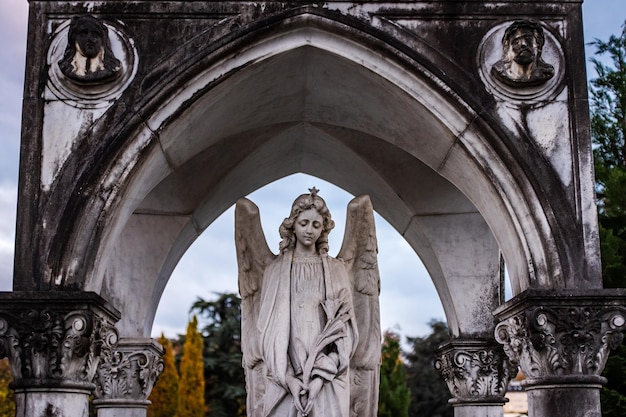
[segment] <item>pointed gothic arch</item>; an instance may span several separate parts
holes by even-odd
[[[526,173],[494,126],[449,86],[419,62],[369,34],[316,11],[303,9],[275,22],[275,29],[252,27],[245,37],[254,38],[247,45],[232,41],[203,55],[186,56],[176,74],[167,74],[172,86],[146,89],[142,106],[115,127],[110,142],[120,144],[96,170],[82,174],[91,192],[74,211],[64,212],[79,221],[69,225],[72,235],[58,234],[55,260],[62,260],[48,270],[52,277],[62,277],[61,284],[101,292],[119,306],[125,306],[123,294],[155,288],[143,310],[135,300],[126,302],[134,307],[129,333],[147,334],[162,291],[175,264],[198,234],[237,198],[281,176],[300,171],[318,175],[350,191],[371,193],[378,211],[400,231],[426,262],[433,274],[451,322],[456,322],[453,304],[438,257],[424,240],[435,239],[436,231],[425,232],[423,219],[437,215],[479,216],[489,225],[509,265],[515,294],[529,287],[563,287],[563,269],[555,241],[564,238],[556,234],[551,202],[536,193],[533,176]],[[159,259],[153,269],[142,266],[150,256]],[[146,280],[135,289],[120,284]],[[178,195],[177,186],[184,184],[187,196]],[[134,253],[130,247],[143,248],[146,253]],[[135,321],[147,316],[143,327]]]
[[[618,298],[602,297],[596,216],[593,206],[592,168],[581,74],[577,73],[576,47],[582,48],[582,35],[574,30],[580,17],[578,4],[541,2],[533,13],[551,18],[539,25],[548,36],[560,71],[546,95],[502,94],[489,86],[481,69],[485,42],[519,13],[516,4],[500,4],[496,15],[486,2],[397,4],[331,2],[326,4],[182,2],[163,12],[160,3],[105,2],[87,6],[60,2],[37,4],[42,12],[33,16],[32,42],[51,47],[47,58],[30,52],[27,82],[14,288],[29,303],[48,297],[70,298],[82,308],[82,295],[96,293],[121,311],[117,329],[130,353],[135,339],[148,336],[159,298],[174,266],[198,234],[239,197],[295,171],[313,174],[356,194],[370,193],[377,211],[399,231],[424,261],[441,297],[456,345],[451,348],[499,352],[491,343],[494,311],[500,323],[495,337],[509,349],[506,354],[531,370],[537,347],[529,332],[548,331],[561,314],[542,315],[545,308],[578,310],[582,304],[599,305],[603,330],[596,330],[600,352],[582,378],[578,368],[567,369],[565,383],[583,383],[586,397],[564,387],[572,410],[594,408],[605,351],[607,329],[618,334],[626,326]],[[76,86],[65,87],[50,58],[65,40],[68,16],[87,11],[105,20],[126,66],[121,81],[95,98]],[[548,394],[563,371],[548,367],[539,371],[535,403],[548,411]],[[506,259],[516,300],[498,307],[499,252]],[[97,308],[116,320],[116,312],[100,300]],[[471,410],[475,392],[458,400]],[[147,14],[159,25],[147,26],[141,15]],[[91,387],[76,395],[82,404]],[[502,353],[495,353],[500,366],[506,362]],[[164,49],[155,48],[154,40],[163,41]],[[505,382],[506,375],[487,375]]]

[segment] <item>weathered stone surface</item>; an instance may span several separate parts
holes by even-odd
[[[15,292],[0,294],[0,357],[9,357],[14,380],[12,387],[16,392],[17,416],[35,416],[52,415],[60,417],[85,417],[88,412],[88,399],[95,386],[94,377],[105,359],[110,356],[118,341],[118,334],[114,324],[119,318],[119,312],[94,293],[64,292],[40,292],[34,293]]]
[[[328,256],[328,236],[335,225],[325,201],[318,194],[318,190],[314,187],[295,199],[288,216],[280,226],[280,254],[274,255],[269,249],[261,226],[259,210],[253,202],[243,198],[238,200],[236,208],[236,243],[239,272],[239,287],[242,300],[242,348],[247,390],[246,412],[251,416],[322,415],[375,417],[377,412],[380,364],[381,358],[379,294],[380,284],[377,260],[377,246],[373,209],[369,196],[358,196],[349,203],[344,240],[337,259]]]
[[[506,356],[502,347],[493,340],[467,339],[452,339],[451,341],[441,346],[437,350],[438,354],[435,363],[435,367],[440,373],[447,384],[453,397],[452,403],[495,403],[501,405],[506,401],[504,397],[509,382],[517,373],[517,366],[511,364]]]
[[[610,351],[620,345],[626,325],[626,310],[624,306],[625,294],[615,291],[605,290],[591,293],[570,293],[549,292],[545,294],[538,292],[530,292],[498,309],[496,317],[501,320],[495,331],[496,339],[502,344],[511,361],[521,367],[529,385],[545,379],[568,377],[600,376]]]
[[[495,314],[500,323],[496,326],[495,335],[498,342],[502,344],[511,362],[519,365],[527,378],[525,383],[529,398],[529,411],[531,416],[544,417],[556,415],[593,416],[598,415],[600,408],[599,391],[606,378],[600,376],[610,351],[621,343],[626,325],[626,290],[566,291],[535,291],[525,292],[497,309]]]
[[[590,295],[601,283],[580,5],[579,1],[442,1],[387,3],[383,2],[105,1],[94,2],[34,1],[30,10],[14,278],[15,291],[95,291],[121,310],[120,337],[148,337],[161,294],[175,265],[196,237],[237,199],[274,180],[299,171],[317,175],[356,195],[369,194],[376,210],[398,230],[423,260],[439,293],[454,337],[483,338],[494,331],[490,312],[502,302],[504,258],[515,296],[529,289],[576,289],[592,298],[584,305],[527,306],[501,310],[499,333],[511,355],[536,376],[531,393],[537,417],[560,395],[592,413],[597,411],[597,383],[610,342],[597,344],[601,334],[616,343],[623,326],[604,300]],[[37,346],[29,359],[13,360],[21,378],[78,378],[82,388],[95,372],[83,364],[85,343],[94,348],[84,330],[98,321],[90,315],[21,304],[16,310],[7,310],[2,327],[5,354],[17,358],[19,345]],[[541,49],[545,77],[531,71],[513,83],[494,78],[491,71],[506,54],[506,29],[529,17],[529,9],[545,39],[535,45],[535,65]],[[107,69],[101,54],[72,52],[70,29],[74,18],[93,22],[104,46],[108,37],[115,60]],[[128,352],[110,358],[107,374],[139,367]],[[457,415],[493,414],[494,408],[472,409],[457,406]],[[567,380],[569,391],[557,387],[569,373],[575,375],[576,388]],[[565,308],[576,319],[567,326],[558,319]],[[88,389],[73,394],[80,407]],[[53,407],[61,406],[64,393],[50,401]],[[60,65],[67,50],[73,66]],[[110,391],[130,396],[120,385]],[[38,402],[29,411],[46,412]],[[100,413],[115,414],[115,404]],[[19,401],[36,391],[25,389]],[[44,339],[54,347],[39,348]]]
[[[151,339],[142,339],[121,339],[116,348],[104,357],[98,369],[95,381],[96,385],[94,405],[100,417],[107,416],[126,417],[145,416],[147,407],[151,403],[147,399],[158,377],[163,370],[163,362],[161,358],[164,352],[162,347]]]
[[[0,293],[2,301],[0,308],[0,357],[9,357],[15,387],[28,386],[58,386],[66,384],[93,388],[93,379],[99,364],[103,357],[107,356],[117,343],[118,335],[114,323],[119,319],[119,313],[96,295],[72,292],[56,293]]]
[[[581,130],[569,131],[569,126],[587,123],[585,111],[552,96],[536,101],[529,109],[524,100],[510,101],[493,95],[478,76],[478,47],[494,26],[492,16],[499,16],[504,28],[522,13],[516,4],[503,3],[494,9],[488,2],[368,3],[190,2],[101,2],[91,5],[58,2],[39,4],[33,22],[30,51],[42,50],[47,37],[60,34],[72,15],[90,14],[105,22],[116,22],[132,42],[140,64],[127,89],[106,109],[81,109],[78,119],[67,115],[71,103],[52,99],[44,103],[31,85],[41,83],[42,56],[30,56],[26,114],[40,115],[32,123],[46,128],[35,134],[46,151],[42,161],[38,145],[27,146],[23,162],[41,160],[39,181],[24,189],[24,202],[33,194],[41,204],[20,209],[20,233],[43,235],[36,248],[18,247],[15,285],[22,289],[82,287],[98,291],[112,279],[105,271],[112,268],[127,276],[139,277],[142,271],[117,269],[114,261],[127,217],[137,208],[151,215],[193,217],[179,237],[163,241],[164,253],[155,253],[153,268],[160,272],[145,280],[147,288],[162,288],[175,259],[215,216],[239,196],[275,177],[302,170],[321,175],[355,193],[368,192],[382,212],[398,230],[408,230],[407,241],[419,242],[419,232],[409,225],[415,216],[480,212],[505,254],[516,292],[537,285],[560,285],[567,279],[598,287],[597,241],[593,231],[593,199],[588,139]],[[582,47],[582,37],[578,30],[579,4],[532,2],[535,18],[541,23],[551,50]],[[373,161],[356,173],[354,181],[336,161],[325,162],[306,147],[293,149],[306,155],[301,164],[282,167],[290,144],[303,137],[340,144],[337,160]],[[563,97],[584,98],[584,80],[576,66],[575,54],[567,53],[553,89]],[[241,138],[240,152],[225,160],[213,163],[213,152]],[[149,328],[153,306],[141,306],[144,322],[123,324],[129,329]],[[190,191],[171,200],[164,196],[178,182],[186,183]],[[194,166],[210,167],[210,171],[191,182],[185,180]],[[396,152],[411,157],[401,165],[379,156]],[[252,179],[245,176],[246,166],[269,168]],[[273,54],[245,55],[233,51],[252,51],[261,45]],[[83,120],[61,131],[58,120]],[[581,255],[562,256],[559,248],[566,245]],[[268,155],[268,164],[259,164],[252,155]],[[424,258],[432,257],[416,243],[412,243]],[[291,71],[305,67],[325,69],[321,71]],[[443,188],[419,186],[432,183],[446,184]],[[280,90],[270,81],[280,79]],[[71,221],[81,217],[81,228]],[[255,136],[257,143],[242,141]],[[27,277],[41,277],[35,284]],[[445,39],[464,39],[461,44]],[[249,87],[242,79],[253,80]]]

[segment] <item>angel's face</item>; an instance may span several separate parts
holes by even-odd
[[[294,232],[297,241],[296,245],[302,245],[306,248],[314,247],[315,244],[319,238],[323,230],[323,218],[314,207],[301,212],[296,219],[294,226]]]

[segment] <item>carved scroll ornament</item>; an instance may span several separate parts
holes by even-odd
[[[506,353],[512,362],[519,364],[527,378],[542,378],[571,375],[588,375],[599,376],[604,368],[609,352],[620,344],[623,338],[622,332],[626,329],[626,312],[623,308],[611,306],[604,307],[587,306],[583,307],[566,306],[562,307],[537,307],[529,308],[505,320],[497,325],[495,332],[497,341],[503,345]]]
[[[147,400],[158,377],[164,369],[164,364],[159,353],[150,349],[146,349],[135,351],[126,351],[122,348],[113,351],[105,357],[98,371],[95,395],[99,400],[118,399]]]
[[[435,362],[435,368],[439,371],[446,382],[453,397],[453,402],[478,401],[485,401],[504,402],[504,396],[510,379],[517,374],[517,366],[512,365],[504,353],[501,347],[492,342],[491,344],[482,344],[471,341],[454,341],[441,347],[438,351],[438,356]]]
[[[46,309],[31,309],[21,313],[0,313],[0,357],[10,358],[11,369],[15,380],[14,385],[18,386],[24,383],[28,385],[36,384],[45,385],[51,380],[65,381],[70,383],[91,384],[93,380],[101,358],[109,353],[117,343],[118,335],[116,328],[110,321],[88,310],[78,310],[65,313]]]

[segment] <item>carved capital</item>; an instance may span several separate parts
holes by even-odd
[[[529,296],[510,304],[496,314],[501,322],[496,326],[495,335],[497,341],[502,344],[507,355],[513,363],[519,364],[530,384],[546,379],[563,378],[586,380],[599,378],[604,368],[609,352],[621,343],[626,325],[626,309],[620,304],[624,300],[611,298],[609,293],[604,297],[587,296],[551,297],[534,293],[535,297]]]
[[[454,339],[440,347],[437,351],[437,357],[435,361],[435,368],[439,371],[446,382],[454,399],[450,402],[458,402],[505,403],[504,395],[510,379],[516,375],[518,366],[513,366],[508,360],[501,346],[492,340],[466,339]]]
[[[61,295],[52,292],[48,293],[0,293],[0,357],[9,357],[14,380],[13,387],[39,387],[66,385],[93,387],[92,382],[102,357],[106,356],[117,343],[118,334],[114,324],[120,316],[98,296],[92,293],[65,293]]]
[[[122,339],[115,350],[105,357],[97,372],[95,397],[97,398],[96,405],[122,400],[139,401],[146,401],[158,377],[164,369],[164,364],[162,358],[164,352],[162,347],[151,339]]]

